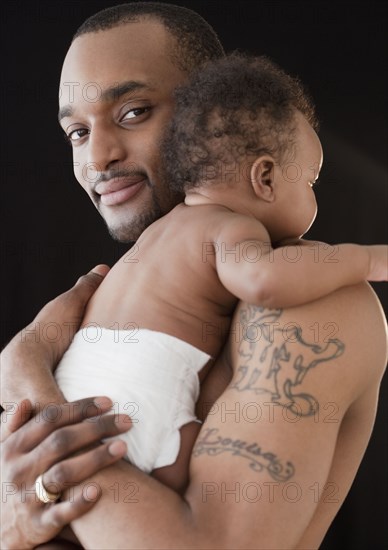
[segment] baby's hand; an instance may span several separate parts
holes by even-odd
[[[368,250],[370,258],[369,267],[369,271],[367,279],[369,281],[388,281],[388,245],[368,245]]]

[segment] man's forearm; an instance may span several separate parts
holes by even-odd
[[[19,402],[23,399],[28,398],[31,402],[36,410],[40,409],[50,402],[61,403],[65,402],[65,398],[56,383],[52,371],[51,358],[46,354],[44,349],[33,346],[28,342],[24,342],[20,339],[21,335],[19,333],[1,353],[1,405],[7,409],[9,403]]]

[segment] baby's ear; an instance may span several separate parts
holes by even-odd
[[[256,159],[252,165],[250,174],[252,187],[257,197],[267,202],[271,202],[275,199],[274,186],[274,177],[275,167],[274,160],[269,156],[261,156]]]

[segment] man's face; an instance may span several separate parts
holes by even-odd
[[[104,219],[112,236],[123,242],[135,240],[148,225],[171,209],[180,200],[163,185],[160,167],[159,142],[164,128],[171,118],[173,107],[172,93],[175,87],[184,81],[186,75],[172,64],[169,56],[173,39],[161,24],[151,21],[126,24],[109,30],[85,34],[76,39],[70,47],[63,66],[60,85],[60,123],[72,144],[75,176],[85,190]]]

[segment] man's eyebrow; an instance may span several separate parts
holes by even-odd
[[[117,83],[109,87],[102,91],[100,95],[99,100],[106,102],[110,102],[114,101],[118,99],[127,93],[142,90],[154,91],[156,89],[143,82],[139,81],[126,81],[121,83]],[[74,110],[71,103],[60,108],[58,115],[58,120],[60,123],[63,118],[73,116]]]
[[[65,107],[60,108],[58,115],[58,122],[60,123],[63,118],[67,117],[71,117],[73,113],[73,108],[69,105],[63,106]]]

